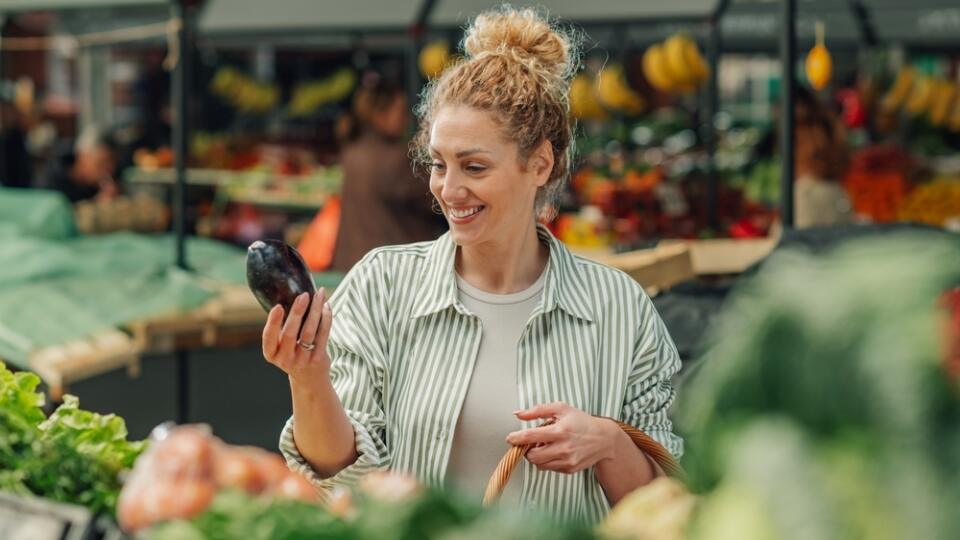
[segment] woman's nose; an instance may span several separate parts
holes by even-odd
[[[467,190],[461,177],[461,176],[454,171],[448,171],[444,178],[441,190],[441,198],[445,201],[456,201],[465,198],[467,194]]]

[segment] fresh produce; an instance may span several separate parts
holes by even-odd
[[[897,220],[899,211],[912,187],[908,177],[916,167],[915,160],[901,149],[891,145],[880,145],[865,148],[859,151],[852,157],[850,166],[843,181],[845,189],[850,197],[855,213],[861,216],[868,217],[874,222],[885,223]]]
[[[893,112],[900,109],[909,97],[914,84],[918,76],[916,70],[910,66],[901,70],[898,74],[891,88],[882,100],[881,105],[882,109],[888,112]]]
[[[694,92],[707,78],[709,74],[709,69],[696,44],[687,34],[679,33],[670,37],[661,44],[656,44],[648,48],[642,59],[643,70],[648,80],[655,88],[668,93],[676,92],[687,94]]]
[[[127,433],[124,421],[113,415],[103,415],[79,409],[77,397],[68,395],[48,419],[42,411],[43,395],[35,391],[41,380],[32,373],[12,373],[0,362],[0,489],[84,506],[97,513],[113,514],[120,489],[120,474],[131,467],[145,443],[126,441]]]
[[[677,89],[676,85],[667,71],[665,53],[661,44],[654,44],[647,49],[642,58],[642,65],[644,74],[652,86],[661,91],[671,93]]]
[[[686,538],[687,528],[696,504],[696,498],[690,494],[682,483],[672,478],[662,477],[628,495],[614,507],[598,530],[605,538],[628,540],[682,540]]]
[[[623,112],[633,116],[643,111],[644,101],[629,85],[624,74],[623,67],[617,64],[613,64],[602,69],[597,78],[597,96],[601,104],[610,110]]]
[[[324,105],[341,101],[348,97],[354,89],[357,83],[357,75],[352,69],[344,68],[337,71],[329,77],[321,80],[305,82],[295,88],[287,107],[289,114],[296,117],[311,115]]]
[[[246,260],[248,285],[261,306],[268,312],[278,304],[283,306],[285,315],[289,314],[294,301],[303,292],[309,293],[311,299],[316,290],[313,279],[302,257],[294,248],[279,240],[259,240],[249,246]]]
[[[410,478],[394,473],[379,472],[366,476],[353,491],[340,493],[338,505],[321,508],[296,501],[273,500],[258,498],[236,491],[220,492],[206,511],[188,520],[172,521],[152,528],[144,536],[149,540],[279,540],[283,539],[376,540],[478,540],[492,538],[503,540],[595,540],[598,536],[582,526],[559,524],[535,512],[520,513],[516,509],[499,507],[482,511],[478,505],[466,502],[457,495],[425,488]]]
[[[931,77],[922,76],[917,79],[913,86],[905,106],[907,112],[914,116],[920,116],[926,113],[929,109],[933,101],[935,82]]]
[[[939,308],[942,293],[960,284],[960,268],[945,261],[960,261],[960,241],[948,235],[916,232],[858,241],[818,256],[788,251],[775,253],[751,279],[736,290],[712,328],[700,368],[685,385],[675,418],[686,440],[685,466],[693,488],[704,495],[691,525],[691,539],[753,538],[916,538],[949,539],[960,537],[960,432],[960,387],[942,373],[944,315]]]
[[[906,198],[900,208],[898,216],[901,220],[922,223],[937,226],[944,226],[950,218],[960,220],[960,178],[941,177],[915,188]]]
[[[154,433],[151,447],[138,461],[120,496],[118,508],[119,522],[124,529],[132,532],[141,530],[157,523],[180,519],[189,519],[202,513],[209,507],[220,490],[236,490],[270,499],[274,498],[293,499],[313,503],[317,502],[318,493],[305,478],[288,469],[280,456],[254,447],[232,447],[215,438],[203,426],[182,426],[170,428],[161,425]]]
[[[932,104],[929,113],[929,119],[931,124],[936,127],[941,127],[945,125],[949,119],[956,96],[956,86],[947,80],[939,79],[934,82]]]
[[[577,119],[592,120],[602,120],[608,117],[607,111],[599,104],[597,94],[597,86],[593,78],[584,73],[580,73],[572,80],[570,90],[570,102],[571,112]]]
[[[441,40],[430,44],[424,47],[421,51],[418,58],[418,64],[421,74],[428,79],[433,79],[440,75],[453,61],[447,42]]]
[[[816,24],[816,43],[807,56],[805,62],[805,69],[807,77],[810,83],[815,89],[820,90],[824,89],[830,82],[832,75],[832,59],[830,54],[824,43],[824,24],[819,21]]]
[[[210,88],[213,93],[223,98],[239,111],[247,113],[263,114],[274,108],[278,103],[280,96],[279,88],[274,84],[260,82],[232,67],[223,67],[218,70],[211,81]]]

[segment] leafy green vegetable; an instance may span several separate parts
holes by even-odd
[[[466,503],[453,494],[432,490],[424,490],[412,498],[396,501],[388,501],[358,494],[355,519],[344,520],[312,504],[296,501],[257,498],[242,492],[220,492],[210,508],[190,521],[173,521],[156,526],[147,533],[148,540],[295,540],[304,539],[337,540],[466,540],[495,538],[503,540],[591,540],[597,537],[584,528],[562,526],[542,516],[517,513],[509,510],[497,509],[484,512],[475,504]]]
[[[676,420],[688,443],[684,463],[694,488],[706,494],[694,539],[718,539],[737,522],[756,524],[756,534],[742,528],[738,538],[960,538],[960,519],[954,510],[960,505],[960,399],[943,370],[942,321],[936,302],[941,293],[960,282],[960,242],[906,235],[849,243],[819,258],[800,252],[776,253],[752,280],[739,287],[711,331],[710,345],[682,393]]]
[[[127,430],[123,420],[113,415],[103,415],[79,409],[77,397],[67,395],[62,405],[46,420],[42,411],[43,395],[35,391],[40,381],[36,375],[23,372],[13,374],[0,362],[0,470],[0,489],[25,494],[29,493],[54,500],[86,506],[95,512],[113,514],[121,485],[120,472],[131,467],[146,443],[127,441]]]

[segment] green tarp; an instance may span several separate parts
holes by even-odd
[[[245,255],[243,250],[231,245],[203,238],[187,238],[187,256],[192,272],[185,272],[174,267],[174,237],[170,235],[143,235],[124,233],[88,237],[74,236],[72,214],[66,201],[49,193],[0,189],[0,357],[17,366],[25,367],[31,352],[41,347],[60,344],[139,319],[193,309],[215,296],[222,285],[245,283]],[[317,274],[317,286],[336,287],[342,276],[337,274]]]

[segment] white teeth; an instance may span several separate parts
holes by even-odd
[[[450,210],[450,214],[454,217],[459,219],[463,219],[471,216],[479,212],[484,207],[477,207],[470,209],[465,209],[461,210],[453,209]]]

